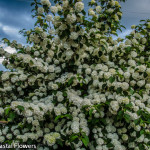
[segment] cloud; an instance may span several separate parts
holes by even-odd
[[[137,22],[138,19],[140,21],[142,19],[148,19],[150,14],[150,10],[149,8],[150,4],[150,0],[128,0],[124,3],[121,3],[123,14],[123,19],[127,20],[126,21],[126,24],[130,23],[131,20],[128,21],[128,19],[132,18],[133,23],[134,22]]]
[[[130,29],[128,29],[119,34],[117,35],[121,38],[125,38],[125,36],[130,34],[132,30]]]
[[[0,23],[0,27],[2,27],[2,23]]]
[[[12,48],[9,46],[3,49],[6,51],[8,51],[6,52],[13,54],[11,53],[16,53],[16,49],[14,48]]]
[[[3,60],[5,59],[1,58],[0,59],[0,65],[1,65]]]
[[[2,26],[2,29],[4,33],[8,35],[13,37],[17,37],[20,38],[21,36],[19,33],[20,29],[18,28],[17,28],[10,26]]]
[[[0,71],[6,71],[7,70],[1,63],[0,66]]]
[[[8,46],[3,48],[5,49],[3,50],[8,51],[6,52],[13,54],[11,53],[16,53],[16,49],[14,48],[10,48],[12,47]],[[2,64],[2,63],[4,59],[5,58],[1,58],[0,56],[0,71],[3,70],[5,70],[5,68]],[[3,44],[2,46],[4,46]]]
[[[26,38],[22,35],[18,33],[20,30],[24,28],[28,30],[29,29],[33,27],[34,27],[34,21],[31,16],[31,9],[29,1],[27,4],[27,0],[19,1],[13,0],[0,0],[0,41],[2,37],[3,38],[8,38],[11,42],[11,40],[15,40],[19,42],[18,43],[24,44],[26,42]]]

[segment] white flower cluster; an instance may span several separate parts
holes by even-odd
[[[43,5],[47,5],[49,8],[51,5],[51,4],[49,0],[41,0],[41,4]]]
[[[28,46],[24,46],[14,41],[11,42],[5,38],[3,42],[18,50],[16,54],[10,54],[0,47],[0,57],[4,57],[3,65],[9,70],[0,73],[0,115],[2,119],[8,121],[8,124],[0,127],[0,144],[6,141],[13,142],[21,141],[27,143],[31,141],[37,145],[38,149],[44,150],[61,149],[63,144],[63,150],[68,148],[79,150],[107,150],[111,149],[118,150],[126,150],[130,149],[139,150],[150,149],[149,143],[150,125],[149,119],[150,115],[150,62],[149,51],[150,21],[148,20],[141,26],[132,26],[133,31],[124,39],[119,38],[115,40],[111,37],[106,37],[112,33],[116,33],[121,15],[119,2],[112,0],[107,2],[102,6],[94,0],[89,3],[91,7],[88,11],[90,21],[86,19],[84,9],[84,3],[80,0],[74,1],[64,0],[61,2],[56,1],[56,5],[51,6],[50,0],[41,0],[39,7],[35,9],[36,13],[37,21],[34,29],[24,32],[27,37]]]
[[[56,139],[59,139],[60,138],[60,134],[56,132],[52,133],[52,132],[49,134],[44,135],[44,142],[45,142],[49,145],[47,146],[51,146],[55,144],[56,143]]]
[[[76,2],[75,5],[75,10],[79,12],[81,12],[84,8],[84,3],[80,2]]]

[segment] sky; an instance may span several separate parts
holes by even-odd
[[[25,44],[25,40],[26,41],[24,37],[18,33],[21,29],[25,28],[26,29],[30,29],[34,27],[34,21],[32,17],[31,16],[31,9],[30,3],[34,0],[0,0],[0,40],[3,38],[7,38],[11,41],[12,40],[17,40],[19,44],[20,43]],[[150,8],[149,10],[150,4],[150,0],[128,0],[124,3],[121,3],[122,9],[123,14],[121,22],[126,28],[125,30],[124,28],[122,33],[118,33],[119,35],[119,37],[124,37],[131,32],[131,25],[135,24],[135,25],[139,24],[139,21],[145,19],[150,19]],[[9,47],[6,47],[5,50],[11,53],[13,53],[16,51],[15,50]],[[0,59],[0,70],[4,70],[6,69],[1,65],[2,59]],[[88,0],[84,0],[82,1],[86,1]],[[0,44],[1,46],[1,42]]]

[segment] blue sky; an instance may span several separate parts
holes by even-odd
[[[4,37],[9,39],[10,40],[16,40],[20,43],[24,44],[25,42],[25,38],[17,32],[20,32],[18,31],[24,28],[27,29],[33,28],[34,24],[34,21],[31,16],[31,10],[30,3],[33,1],[31,0],[0,0],[0,39],[4,38]],[[134,24],[138,24],[141,19],[146,19],[150,18],[150,8],[149,10],[150,4],[150,0],[127,0],[127,2],[125,3],[121,3],[123,13],[123,17],[121,21],[122,23],[126,28],[126,30],[124,29],[122,33],[119,33],[119,36],[123,37],[131,32],[130,26]],[[9,48],[5,49],[10,52],[14,52],[14,50]],[[0,60],[0,70],[2,70],[4,69],[2,65]],[[86,1],[88,0],[83,0]]]

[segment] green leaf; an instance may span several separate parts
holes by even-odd
[[[81,88],[83,85],[83,83],[80,83]]]
[[[138,125],[139,123],[139,119],[135,119],[137,120],[134,120],[135,125]]]
[[[129,45],[126,49],[126,51],[128,54],[131,50],[131,47]]]
[[[86,147],[87,147],[89,143],[89,139],[88,136],[84,135],[83,138],[81,138],[82,141],[85,146]]]
[[[93,113],[94,109],[90,109],[89,114],[91,118],[92,115],[92,111]]]
[[[2,75],[3,71],[0,71],[0,77]]]
[[[36,3],[32,2],[31,5],[32,6]]]
[[[63,143],[61,139],[57,139],[56,142],[57,143],[62,147],[63,147]]]
[[[120,94],[122,92],[122,88],[117,88],[116,92],[118,93],[116,94]]]
[[[13,121],[15,117],[15,113],[13,112],[12,111],[9,115],[8,121]]]
[[[115,146],[111,143],[110,143],[106,145],[108,146],[106,147],[111,148]]]
[[[133,104],[132,106],[132,103],[128,103],[130,104],[126,104],[125,107],[128,108],[132,108]]]
[[[110,77],[109,79],[110,83],[113,83],[115,81],[115,77]]]
[[[81,77],[78,77],[76,78],[80,81],[82,78]]]
[[[67,93],[65,92],[63,92],[63,96],[66,97],[67,97]]]
[[[128,114],[124,114],[124,118],[127,123],[130,123],[131,118],[130,117]]]
[[[146,131],[142,130],[140,131],[140,135],[144,134],[145,132]]]
[[[144,150],[145,148],[143,144],[141,143],[139,146],[139,150]]]
[[[54,121],[55,122],[57,122],[59,118],[61,118],[62,115],[60,115],[56,117]]]
[[[130,94],[133,95],[134,94],[134,90],[132,89],[130,89]]]
[[[76,135],[72,135],[69,140],[71,142],[78,138],[78,136]]]
[[[32,60],[30,60],[30,64],[33,65],[34,64]]]
[[[6,108],[4,112],[5,112],[5,115],[8,115],[11,109],[9,106],[8,108]]]
[[[24,107],[20,105],[17,106],[17,107],[20,111],[24,111]]]
[[[70,114],[66,114],[64,115],[60,115],[56,117],[54,121],[57,122],[58,120],[58,119],[66,117],[72,120],[73,119],[71,115]]]
[[[27,144],[31,145],[33,142],[33,140],[29,138],[27,141]]]
[[[70,114],[66,114],[66,115],[63,116],[66,117],[67,117],[72,120],[73,118]]]
[[[75,77],[72,77],[68,82],[69,87],[71,84],[72,84]]]
[[[117,120],[121,120],[123,117],[124,111],[121,110],[121,112],[120,110],[117,116]]]

